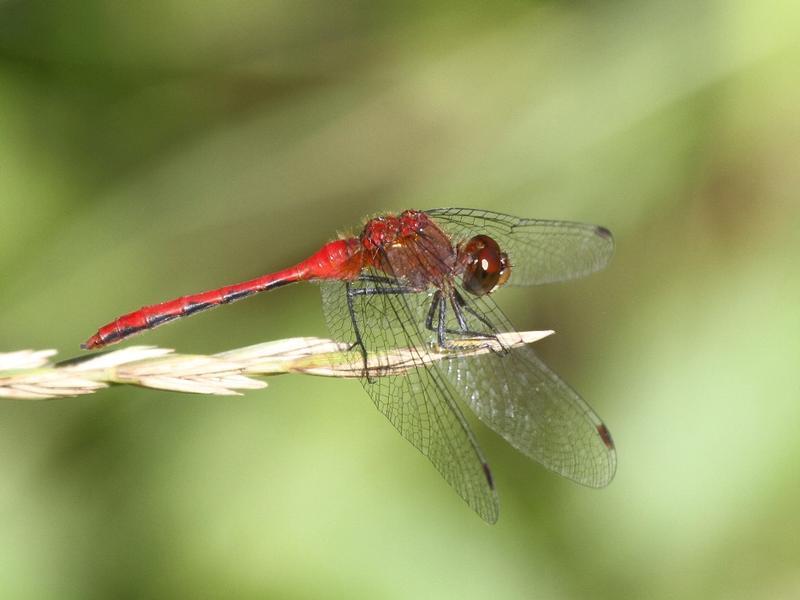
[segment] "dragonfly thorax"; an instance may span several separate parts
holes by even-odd
[[[365,226],[360,239],[362,246],[368,257],[365,266],[373,267],[418,289],[424,289],[430,286],[442,287],[449,284],[459,267],[456,250],[448,237],[424,212],[409,210],[397,216],[391,215],[383,216],[370,220]]]

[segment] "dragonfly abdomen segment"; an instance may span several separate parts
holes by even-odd
[[[222,305],[231,303],[257,293],[285,285],[297,280],[297,272],[289,272],[280,277],[262,278],[220,289],[182,297],[163,303],[144,307],[121,317],[99,329],[82,347],[86,349],[99,348],[120,341],[138,333],[155,328],[171,321]]]
[[[125,315],[102,327],[81,346],[85,349],[96,349],[120,341],[138,333],[149,330],[171,321],[222,305],[231,303],[261,292],[267,291],[290,283],[312,279],[353,279],[361,269],[362,261],[355,238],[330,242],[306,260],[284,270],[244,282],[197,294],[182,297],[166,302],[145,307]]]

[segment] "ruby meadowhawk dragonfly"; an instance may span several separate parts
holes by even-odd
[[[527,286],[580,278],[605,267],[614,252],[613,236],[606,228],[581,223],[518,218],[485,210],[447,208],[380,216],[367,221],[359,235],[329,242],[313,255],[291,267],[252,280],[150,306],[125,315],[100,328],[82,347],[86,349],[102,348],[164,323],[294,282],[321,281],[324,318],[333,337],[350,345],[349,357],[371,399],[401,434],[424,454],[459,495],[488,523],[498,520],[498,499],[490,468],[460,407],[461,402],[516,449],[558,474],[588,487],[604,487],[612,480],[616,467],[616,452],[609,430],[588,404],[540,360],[530,346],[502,343],[497,334],[516,331],[491,297],[503,285]],[[370,359],[400,348],[411,350],[411,363],[402,372],[377,376]],[[458,340],[478,338],[501,343],[500,349],[475,356],[459,356]],[[426,360],[433,351],[452,350],[446,361]]]

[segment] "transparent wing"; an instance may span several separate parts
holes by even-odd
[[[360,379],[366,390],[378,408],[408,441],[420,450],[433,464],[444,478],[486,522],[495,523],[498,515],[498,502],[487,463],[455,400],[455,391],[441,372],[423,363],[428,346],[423,321],[417,321],[411,311],[409,302],[419,305],[430,304],[428,293],[409,294],[371,293],[352,297],[352,309],[366,351],[371,358],[380,357],[381,353],[398,348],[413,348],[409,369],[403,374]],[[328,328],[335,339],[351,343],[357,342],[348,304],[347,284],[340,282],[322,282],[323,308]],[[357,281],[350,284],[353,290],[387,291],[391,284]],[[363,356],[357,348],[350,353],[351,368],[363,370]]]
[[[613,255],[614,245],[612,234],[605,228],[593,225],[564,221],[524,219],[484,210],[455,208],[443,208],[424,211],[447,233],[452,237],[454,245],[480,234],[485,234],[495,239],[502,250],[508,254],[512,268],[509,285],[534,285],[575,279],[588,275],[605,267]]]
[[[581,484],[593,487],[603,487],[611,481],[616,469],[616,452],[610,434],[600,418],[582,398],[543,363],[529,346],[522,346],[503,352],[470,357],[457,357],[439,363],[435,366],[450,382],[479,418],[521,452],[553,471]],[[462,314],[471,335],[515,331],[506,317],[489,296],[474,297],[463,293],[461,297],[465,303]],[[451,304],[446,312],[446,325],[452,332],[460,329]],[[421,303],[415,306],[418,319],[427,315],[427,308]]]

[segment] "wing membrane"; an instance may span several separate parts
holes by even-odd
[[[456,356],[436,365],[478,417],[518,450],[551,470],[576,482],[591,487],[605,487],[612,479],[616,469],[616,453],[610,434],[600,418],[578,394],[542,362],[530,346],[519,346],[505,352],[466,357]],[[490,296],[472,297],[463,294],[468,309],[462,309],[469,331],[490,334],[496,331],[511,332],[516,331]],[[458,328],[451,306],[447,319],[448,328]],[[417,312],[419,317],[425,307],[419,305]]]
[[[423,356],[428,348],[427,335],[420,330],[424,321],[416,321],[409,307],[408,300],[425,305],[428,294],[423,292],[406,295],[380,293],[353,297],[353,309],[366,351],[374,358],[384,351],[399,348],[413,348],[414,352],[411,368],[403,374],[361,379],[364,387],[378,408],[407,440],[420,450],[433,464],[444,478],[486,522],[495,523],[498,515],[498,502],[486,461],[456,402],[454,389],[440,372],[423,364]],[[351,343],[357,341],[347,305],[346,283],[325,281],[322,285],[323,307],[327,324],[335,339]],[[351,353],[352,368],[363,368],[363,356],[356,350]],[[355,289],[376,289],[381,284],[357,281],[350,285]]]
[[[605,267],[613,255],[614,243],[611,233],[605,228],[576,222],[524,219],[484,210],[455,208],[425,210],[447,234],[452,235],[454,243],[467,240],[479,234],[485,234],[495,239],[503,250],[508,253],[512,268],[509,284],[524,286],[571,280],[588,275]]]

